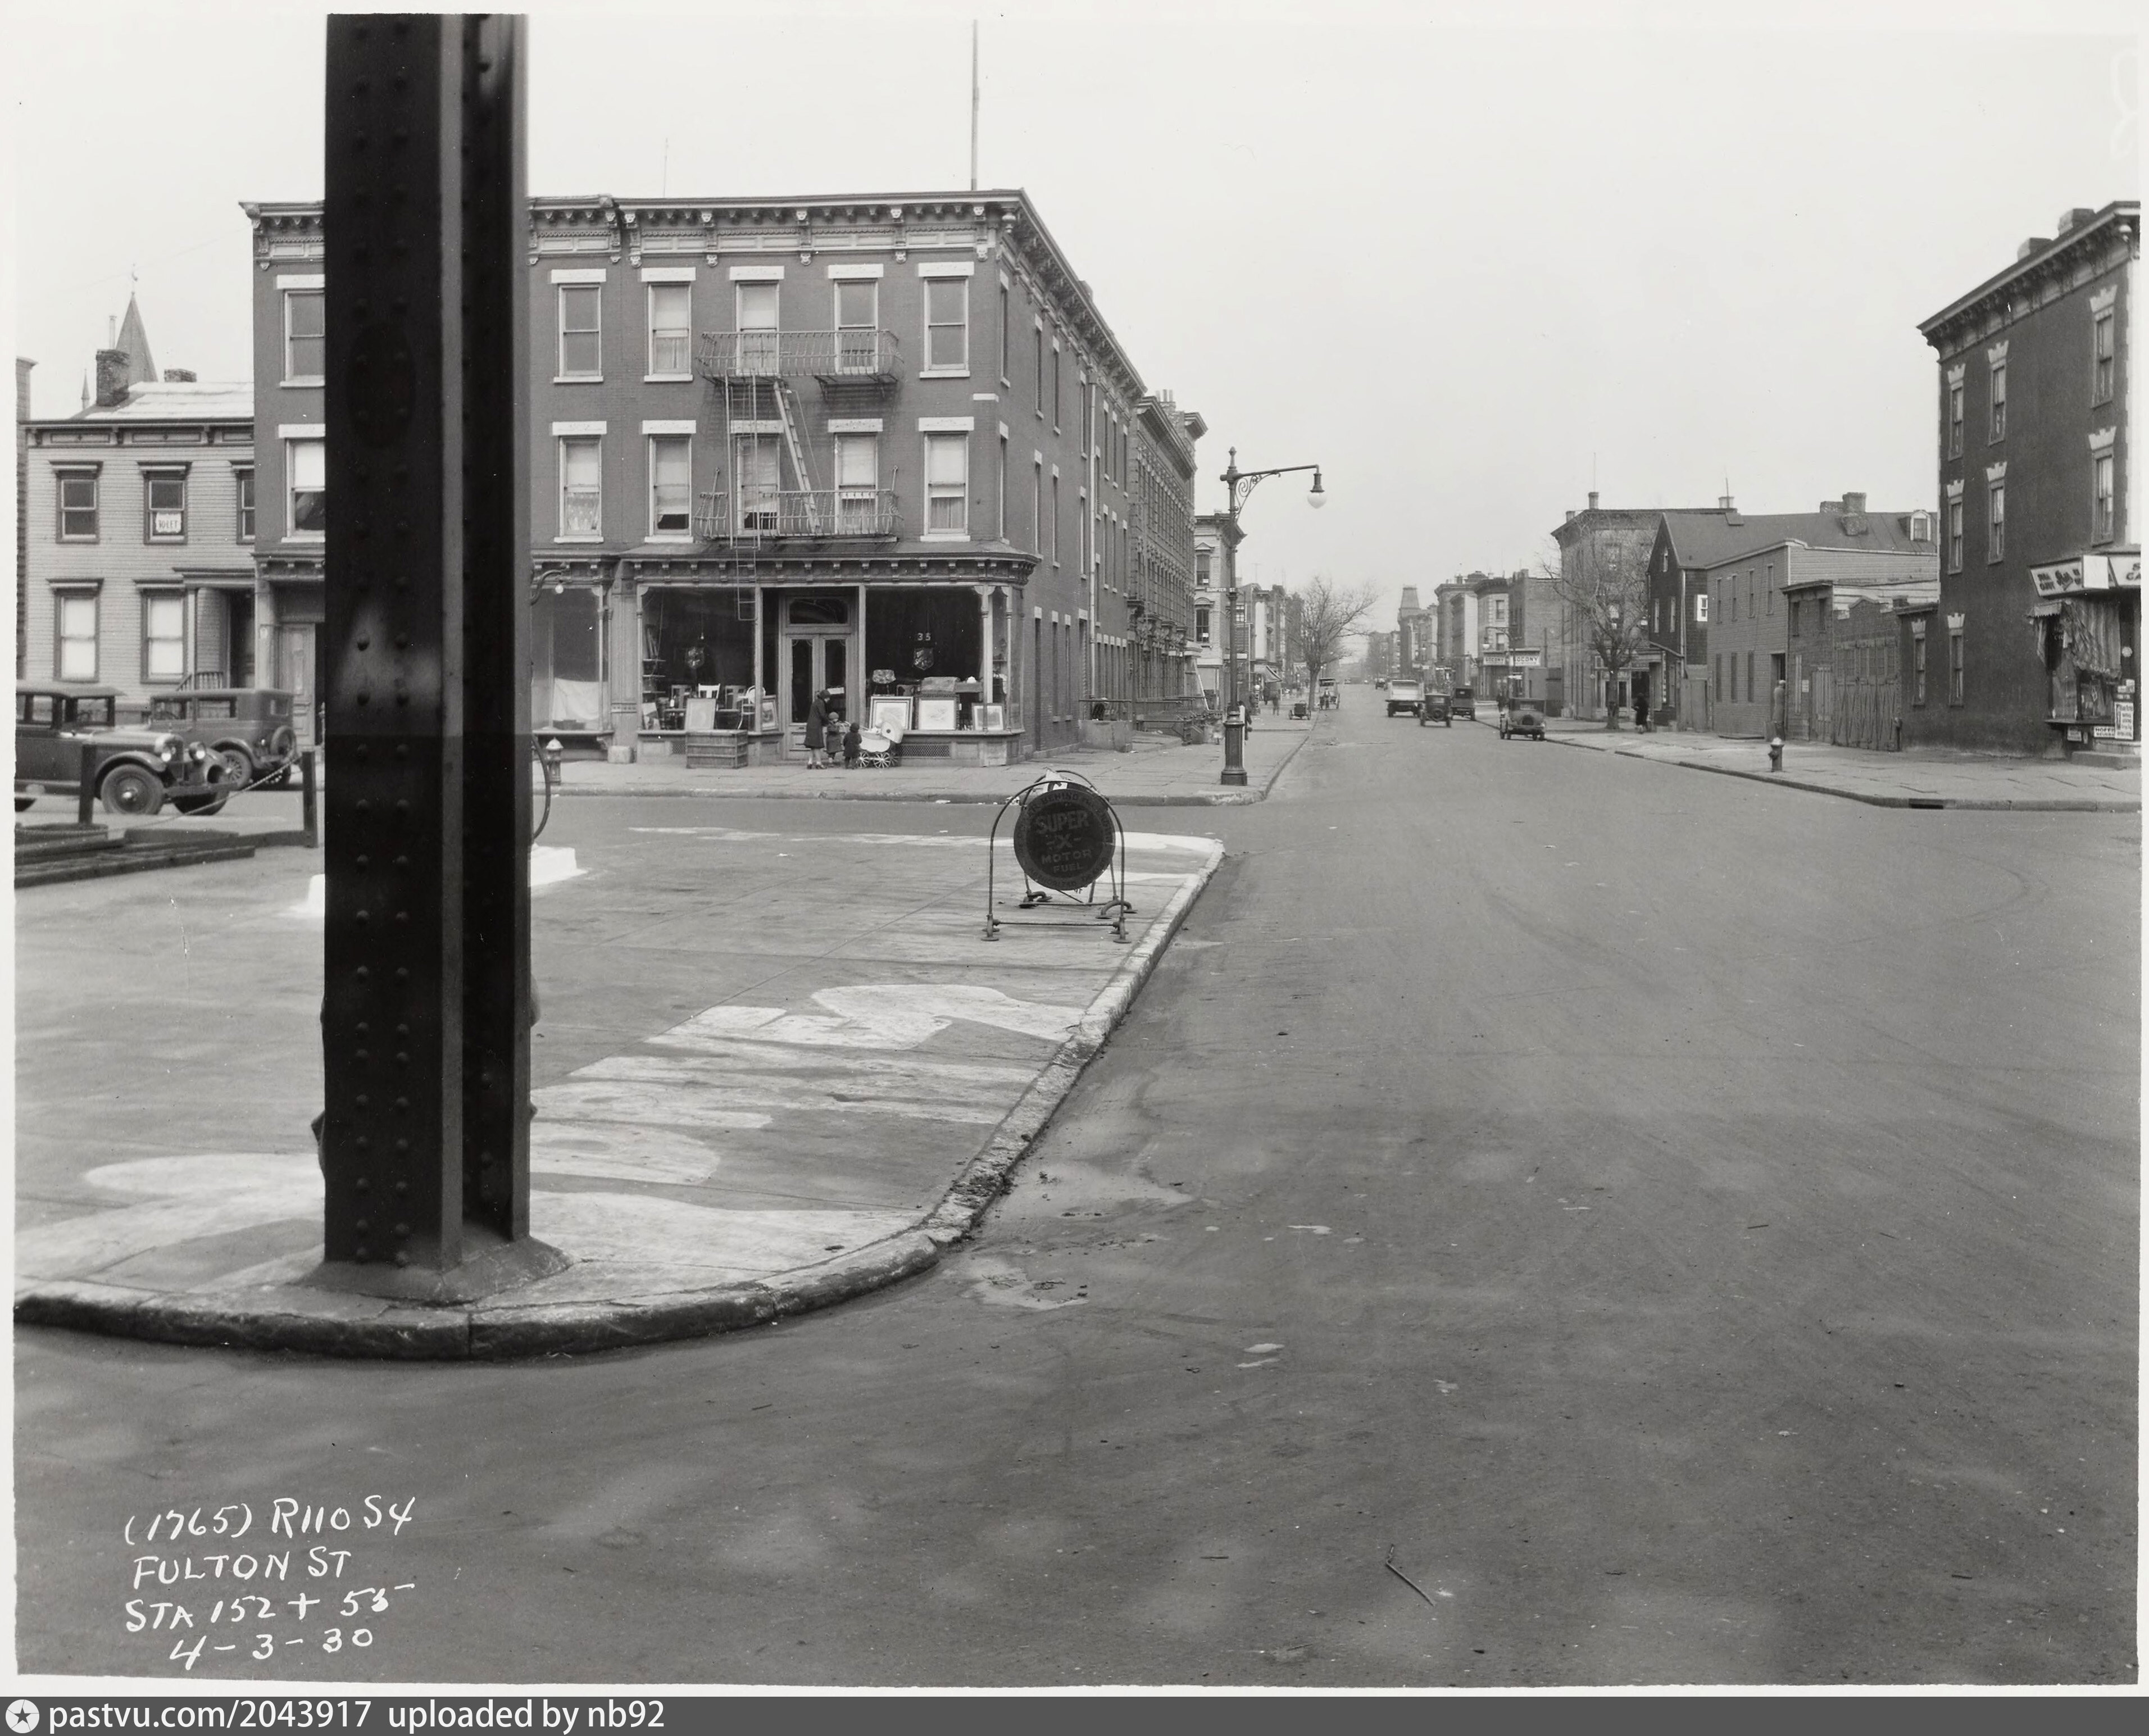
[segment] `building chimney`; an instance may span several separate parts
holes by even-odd
[[[1719,511],[1727,514],[1736,511],[1734,496],[1728,492],[1719,496]]]
[[[31,374],[36,365],[33,360],[18,356],[15,360],[16,377],[16,420],[19,423],[31,420]]]
[[[96,390],[94,402],[98,407],[111,407],[123,401],[128,393],[130,357],[125,350],[102,349],[96,352]]]
[[[1578,516],[1576,509],[1565,509],[1564,521],[1570,524]]]
[[[2017,256],[2018,261],[2026,259],[2032,254],[2050,245],[2052,239],[2032,236],[2023,241],[2018,248]]]
[[[1594,511],[1598,510],[1599,495],[1598,491],[1591,490],[1588,494],[1588,511]]]
[[[1841,514],[1846,510],[1845,502],[1840,500],[1823,500],[1819,506],[1819,511],[1824,514]]]
[[[2092,208],[2072,208],[2061,215],[2056,226],[2056,234],[2064,234],[2096,215]]]
[[[163,380],[168,383],[193,383],[197,381],[197,375],[194,370],[179,368],[168,368],[163,370]]]
[[[1863,516],[1866,511],[1866,494],[1863,491],[1853,492],[1847,491],[1843,499],[1841,510],[1848,516]]]

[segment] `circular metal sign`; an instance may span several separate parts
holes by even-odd
[[[1024,803],[1014,828],[1013,843],[1017,861],[1031,880],[1055,891],[1073,892],[1094,883],[1112,863],[1116,826],[1109,804],[1093,790],[1076,785],[1059,785],[1048,789]]]

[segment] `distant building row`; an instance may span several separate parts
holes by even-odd
[[[1937,355],[1937,486],[1934,506],[1873,511],[1858,491],[1799,514],[1742,514],[1728,495],[1710,509],[1606,509],[1595,495],[1553,531],[1565,588],[1532,575],[1457,579],[1424,606],[1410,590],[1397,622],[1397,659],[1405,667],[1438,662],[1482,686],[1502,680],[1558,711],[1601,717],[1606,707],[1646,706],[1658,722],[1742,737],[1770,732],[1885,749],[1926,743],[2039,755],[2139,743],[2140,556],[2130,441],[2131,306],[2141,237],[2137,203],[2065,213],[2054,235],[2026,241],[2014,262],[1918,327]],[[1592,655],[1574,605],[1558,593],[1592,575],[1613,577],[1645,615],[1645,641],[1637,662],[1613,677]],[[1503,628],[1507,657],[1487,667]]]

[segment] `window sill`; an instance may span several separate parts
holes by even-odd
[[[601,544],[605,540],[601,533],[585,534],[579,534],[556,536],[552,541],[556,544],[587,545]]]
[[[920,541],[936,542],[969,542],[973,540],[967,531],[929,530],[920,533]]]
[[[76,546],[96,546],[101,542],[101,536],[61,535],[55,539],[59,544]]]
[[[698,540],[690,533],[673,532],[652,532],[645,538],[645,545],[669,545],[672,546],[692,545]]]
[[[602,375],[555,375],[551,383],[556,385],[589,384],[602,384],[603,379]]]
[[[288,546],[299,546],[310,547],[320,547],[325,545],[325,533],[294,533],[288,534],[283,541]]]
[[[929,369],[921,371],[917,377],[921,380],[935,380],[969,379],[972,375],[968,367]]]
[[[652,373],[642,375],[644,383],[692,383],[696,376],[690,373]]]
[[[284,379],[278,382],[282,389],[322,389],[325,385],[325,376],[301,376]]]

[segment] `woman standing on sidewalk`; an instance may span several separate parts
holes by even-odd
[[[828,723],[827,692],[823,690],[814,693],[806,722],[804,744],[808,751],[807,769],[823,768],[827,762],[824,757]]]

